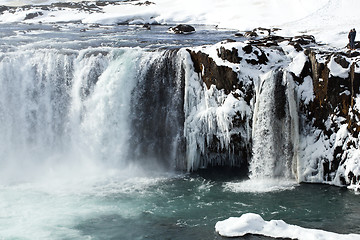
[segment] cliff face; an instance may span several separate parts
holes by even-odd
[[[296,104],[296,116],[292,116],[292,121],[283,121],[280,125],[290,125],[296,129],[290,133],[292,137],[290,151],[293,156],[292,172],[299,182],[324,182],[339,185],[352,185],[359,184],[360,176],[360,164],[358,160],[360,156],[358,136],[360,128],[359,119],[360,100],[358,96],[360,89],[360,68],[358,64],[360,58],[358,52],[350,52],[345,50],[331,51],[322,46],[317,45],[313,36],[302,36],[287,38],[271,35],[272,30],[267,30],[267,36],[241,42],[226,41],[213,46],[200,48],[188,49],[193,63],[194,70],[198,75],[198,81],[206,87],[205,92],[209,90],[221,92],[226,96],[231,96],[247,107],[237,109],[236,114],[228,115],[232,119],[228,143],[219,147],[216,137],[209,140],[204,152],[215,152],[219,149],[226,150],[230,145],[232,150],[243,158],[238,165],[242,166],[246,163],[252,164],[254,152],[254,125],[259,116],[257,103],[263,101],[264,84],[268,81],[264,76],[270,72],[284,72],[275,85],[273,95],[266,95],[275,98],[274,111],[276,119],[284,118],[284,111],[294,112],[291,106],[292,98]],[[231,161],[226,161],[226,156],[220,164],[233,166]],[[215,161],[207,161],[208,165],[217,165]],[[222,105],[221,100],[217,106]],[[279,151],[285,151],[282,147]]]

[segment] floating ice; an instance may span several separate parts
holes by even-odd
[[[217,222],[215,226],[216,231],[222,236],[231,237],[239,237],[243,236],[247,234],[255,234],[267,236],[277,238],[288,238],[302,240],[336,240],[340,239],[345,240],[356,240],[360,239],[360,235],[356,234],[339,234],[316,229],[310,229],[304,228],[294,225],[288,224],[281,220],[277,220],[265,221],[260,215],[253,213],[247,213],[238,218],[232,217],[228,219],[221,221]]]

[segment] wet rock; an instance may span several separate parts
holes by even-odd
[[[144,29],[151,30],[151,25],[149,24],[144,24],[143,27]]]
[[[0,6],[0,14],[1,14],[5,11],[9,10],[9,7],[5,6]]]
[[[156,3],[148,1],[146,1],[144,2],[140,2],[133,5],[143,6],[142,5],[148,6]]]
[[[235,33],[235,36],[238,37],[244,37],[244,34],[242,33]]]
[[[41,12],[33,12],[35,13],[31,13],[27,14],[25,18],[23,19],[26,20],[27,20],[35,18],[39,16],[41,16],[44,14]]]
[[[170,27],[168,30],[168,32],[174,33],[177,34],[186,34],[193,33],[195,32],[195,28],[193,26],[189,25],[179,24],[181,25],[178,25],[174,27]]]

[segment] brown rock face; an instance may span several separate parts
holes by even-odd
[[[213,59],[206,54],[201,52],[196,52],[188,50],[191,56],[194,66],[196,72],[202,75],[202,78],[208,88],[212,85],[215,85],[217,89],[224,89],[226,94],[229,94],[233,90],[239,88],[237,73],[236,73],[230,68],[226,66],[217,66]],[[237,56],[234,52],[229,52],[223,51],[220,55],[226,59],[229,59],[233,60],[238,61]]]
[[[323,162],[323,180],[328,181],[334,180],[338,167],[344,164],[347,156],[347,150],[351,148],[355,147],[355,143],[350,138],[357,138],[359,133],[360,128],[358,124],[360,117],[359,112],[354,108],[355,98],[360,91],[360,74],[355,72],[357,65],[356,58],[354,61],[353,54],[347,55],[342,53],[330,52],[324,52],[313,50],[309,50],[304,52],[308,57],[308,68],[304,67],[303,72],[311,76],[313,83],[314,100],[307,105],[300,103],[301,114],[306,118],[305,124],[319,130],[329,139],[339,131],[339,124],[347,124],[347,129],[350,134],[344,141],[345,146],[338,146],[334,148],[332,158],[318,160]],[[335,62],[338,66],[342,68],[348,73],[341,76],[337,76],[328,68],[331,61]],[[349,176],[340,176],[340,181],[345,185],[358,181],[359,176],[355,176],[350,170]],[[337,123],[335,119],[343,119]]]

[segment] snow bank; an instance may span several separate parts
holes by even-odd
[[[99,11],[85,11],[81,9],[73,9],[59,8],[47,10],[41,9],[27,8],[8,11],[4,11],[0,16],[0,23],[19,22],[36,23],[40,21],[44,23],[49,22],[65,22],[77,20],[86,23],[115,24],[121,22],[141,24],[146,23],[176,24],[181,23],[217,25],[221,28],[227,28],[238,29],[242,31],[251,30],[256,27],[277,27],[283,29],[280,34],[284,36],[292,36],[301,33],[312,34],[320,41],[336,47],[343,47],[348,43],[347,34],[350,28],[357,27],[355,23],[360,22],[360,15],[355,11],[349,11],[349,6],[357,10],[360,6],[360,2],[356,0],[295,0],[291,1],[285,0],[261,0],[257,1],[249,0],[236,1],[230,0],[217,1],[199,0],[195,1],[189,0],[152,0],[152,4],[138,4],[146,1],[110,1],[117,3],[104,6],[98,6]],[[50,4],[59,1],[53,0],[33,0],[29,1],[15,0],[0,0],[0,5],[17,6],[33,4],[38,5]],[[40,12],[44,15],[25,20],[26,13]],[[61,2],[83,2],[78,0],[71,1],[67,0]],[[92,5],[95,1],[88,1]],[[11,17],[12,13],[16,17]]]
[[[288,238],[302,240],[336,240],[340,239],[345,240],[356,240],[360,239],[360,235],[356,234],[339,234],[316,229],[310,229],[304,228],[294,225],[288,224],[281,220],[277,220],[265,221],[260,215],[252,213],[247,213],[238,218],[232,217],[228,219],[221,221],[217,222],[215,226],[216,231],[222,236],[229,237],[238,237],[243,236],[247,234],[255,234],[267,236],[277,238]]]

